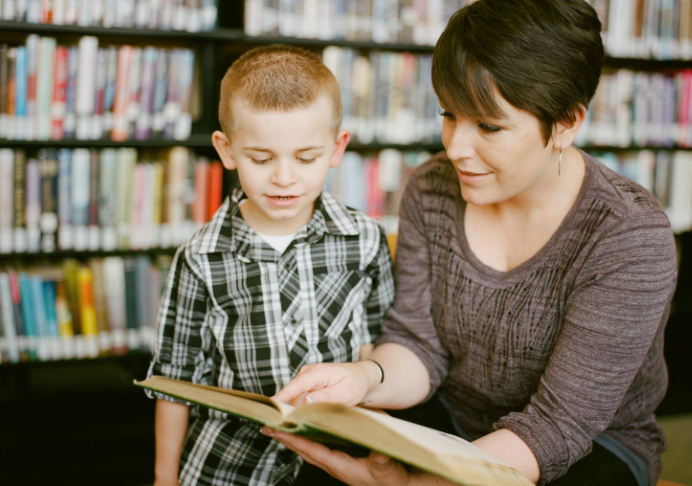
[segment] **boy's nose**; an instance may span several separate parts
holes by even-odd
[[[275,165],[275,169],[272,175],[272,182],[280,186],[286,186],[290,185],[295,182],[295,175],[290,163],[286,161],[279,160]]]

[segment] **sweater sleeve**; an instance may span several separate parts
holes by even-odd
[[[399,231],[397,245],[395,271],[396,295],[393,305],[386,315],[378,344],[390,342],[400,344],[415,353],[427,368],[430,377],[431,391],[426,400],[435,392],[447,375],[448,369],[448,355],[442,346],[433,321],[431,288],[432,284],[432,268],[428,238],[432,229],[426,227],[424,210],[421,203],[421,193],[416,177],[411,177],[403,194],[400,210]]]
[[[622,221],[601,238],[583,264],[573,288],[567,290],[564,313],[564,325],[536,393],[522,412],[511,413],[495,423],[495,428],[509,428],[525,441],[537,458],[541,473],[539,484],[545,484],[565,474],[569,467],[590,452],[593,438],[607,428],[629,389],[647,381],[635,380],[636,375],[648,372],[640,368],[660,327],[664,326],[676,279],[676,257],[674,240],[664,213],[657,212]]]

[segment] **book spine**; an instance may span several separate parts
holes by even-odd
[[[89,219],[90,187],[90,151],[87,149],[75,149],[72,153],[71,182],[72,214],[72,222],[74,229],[74,235],[73,248],[79,251],[83,251],[89,248],[89,237],[88,233]]]
[[[168,52],[164,49],[158,49],[157,56],[155,82],[152,107],[152,130],[155,135],[160,135],[164,128],[166,121],[164,115],[164,107],[166,103],[167,91],[168,65]]]
[[[94,306],[98,331],[98,338],[100,354],[110,354],[112,347],[111,335],[109,326],[103,269],[103,261],[99,259],[92,259],[89,263],[90,270],[91,268]]]
[[[29,287],[29,292],[31,293],[35,320],[36,324],[36,344],[37,356],[40,361],[47,361],[53,358],[51,353],[50,338],[50,333],[48,329],[48,324],[46,320],[45,301],[43,290],[43,281],[39,275],[28,275]]]
[[[122,148],[118,150],[117,163],[116,190],[116,217],[117,247],[120,249],[129,249],[130,245],[131,226],[130,221],[132,210],[132,200],[133,190],[132,185],[134,166],[137,159],[137,153],[135,149],[127,148]]]
[[[56,159],[56,154],[54,149],[43,149],[39,151],[39,164],[41,176],[41,213],[39,225],[41,232],[41,251],[48,253],[54,252],[57,247],[58,213],[58,163]]]
[[[97,50],[96,67],[96,75],[95,80],[93,118],[92,118],[90,138],[97,140],[102,138],[104,130],[103,125],[103,113],[107,65],[106,50],[102,48]]]
[[[127,344],[129,349],[134,350],[141,348],[141,338],[137,307],[137,282],[135,269],[136,265],[135,260],[131,258],[123,258],[124,270],[124,278],[125,300],[126,315],[127,337]]]
[[[164,182],[164,170],[162,162],[152,162],[153,182],[153,188],[152,193],[153,195],[151,221],[151,237],[150,246],[155,247],[161,246],[161,233],[162,213]]]
[[[79,263],[73,259],[65,259],[62,264],[65,280],[65,286],[68,308],[70,312],[71,318],[73,337],[72,341],[74,358],[82,358],[86,357],[86,353],[82,331],[82,318],[79,300],[79,288],[78,277]]]
[[[41,15],[41,0],[27,0],[26,18],[26,22],[31,23],[40,23]]]
[[[51,116],[51,140],[62,140],[64,137],[64,121],[66,109],[67,83],[68,73],[68,56],[69,48],[62,46],[56,47],[55,60],[53,102]]]
[[[15,271],[9,271],[8,274],[14,313],[14,320],[16,331],[17,340],[20,356],[20,361],[25,362],[30,359],[30,351],[22,311],[20,285],[18,276]]]
[[[103,131],[106,133],[110,133],[113,125],[113,114],[112,114],[114,103],[118,62],[118,49],[114,46],[110,46],[106,48],[106,81],[104,89],[103,102]]]
[[[128,131],[127,108],[129,101],[127,89],[128,84],[130,61],[134,48],[124,45],[118,49],[117,70],[114,100],[111,138],[115,141],[125,141],[128,137]]]
[[[209,195],[208,212],[205,222],[209,221],[213,216],[221,205],[223,192],[223,165],[218,161],[213,161],[210,163],[209,174]]]
[[[17,121],[16,114],[16,64],[17,48],[8,48],[7,57],[7,109],[5,130],[4,134],[5,138],[13,140],[16,139],[16,125]]]
[[[109,324],[111,329],[112,351],[114,355],[124,355],[127,351],[127,332],[125,295],[124,266],[122,258],[118,257],[108,257],[103,260],[103,269],[108,317]]]
[[[25,192],[26,183],[25,176],[25,158],[23,149],[15,149],[14,154],[13,179],[13,247],[16,253],[26,252],[27,248],[27,242],[25,212],[26,199]]]
[[[193,88],[193,81],[195,69],[195,56],[194,51],[185,49],[180,51],[181,61],[178,80],[179,82],[178,92],[180,111],[179,115],[175,120],[175,124],[173,136],[174,140],[185,140],[190,137],[192,123],[191,104],[191,100]]]
[[[180,72],[180,64],[181,58],[179,49],[172,49],[168,51],[168,69],[167,90],[166,103],[164,107],[165,129],[164,127],[163,137],[169,140],[173,139],[175,123],[180,113],[180,101],[178,97],[179,80]]]
[[[64,123],[64,138],[72,138],[76,135],[77,117],[76,110],[77,90],[78,78],[79,56],[79,49],[75,46],[69,48],[68,53],[68,60],[66,101]]]
[[[65,0],[65,25],[74,25],[77,23],[78,11],[78,0]]]
[[[88,227],[89,235],[88,237],[89,241],[88,246],[91,251],[96,251],[101,248],[101,234],[99,224],[99,160],[99,152],[96,150],[90,150],[89,173],[89,220]]]
[[[56,45],[56,39],[49,37],[42,37],[40,49],[40,61],[37,79],[37,119],[36,140],[49,140],[51,137],[51,126],[54,79],[54,68]]]
[[[117,168],[116,161],[117,153],[115,149],[103,149],[100,154],[99,177],[99,226],[101,227],[102,239],[101,248],[105,251],[112,251],[116,249],[117,245],[116,220],[116,202],[117,198],[115,181],[117,180]]]
[[[26,162],[25,176],[26,178],[26,188],[25,193],[26,197],[25,210],[25,218],[27,235],[27,247],[28,251],[34,253],[40,251],[40,239],[41,235],[40,230],[41,204],[41,176],[39,163],[34,158]]]
[[[39,22],[43,24],[51,24],[53,19],[52,18],[52,0],[40,0],[39,9],[40,7],[40,18]]]
[[[15,111],[16,123],[13,135],[14,139],[23,141],[26,137],[26,123],[27,85],[27,50],[25,46],[19,46],[16,51],[15,70]]]
[[[93,358],[99,356],[98,330],[93,296],[92,279],[92,273],[89,267],[80,267],[77,274],[78,284],[80,310],[82,319],[82,332],[87,357]]]
[[[156,48],[152,47],[148,47],[144,49],[142,56],[142,74],[141,87],[139,101],[139,114],[136,120],[135,129],[135,138],[139,140],[145,140],[150,137],[151,129],[151,122],[156,76],[158,52]]]
[[[24,128],[24,138],[27,140],[35,140],[36,136],[35,125],[37,112],[36,108],[37,80],[37,67],[38,53],[40,39],[37,35],[32,34],[27,37],[26,44],[26,53],[27,51],[26,62],[27,69],[26,76],[26,120]]]
[[[8,61],[7,57],[8,51],[8,44],[1,44],[0,47],[0,139],[8,138],[8,123],[7,119],[8,115],[8,109],[7,105],[8,95]]]
[[[46,323],[48,336],[49,351],[53,359],[63,359],[65,355],[61,340],[56,310],[56,284],[54,280],[43,280],[43,291]]]
[[[76,138],[82,140],[89,139],[91,132],[90,127],[93,120],[96,79],[96,71],[94,68],[96,65],[98,49],[98,38],[91,36],[83,36],[79,42],[79,52],[77,76],[77,87],[75,109],[77,117]]]
[[[209,211],[208,207],[209,203],[209,171],[210,169],[208,160],[201,159],[196,162],[195,167],[194,180],[195,196],[193,204],[192,214],[193,222],[195,226],[195,230],[199,229],[206,223],[206,219]]]
[[[13,193],[14,179],[13,175],[14,171],[14,151],[11,149],[0,149],[0,253],[8,253],[13,251],[13,239],[14,233],[13,229],[14,203]]]
[[[14,318],[14,309],[11,291],[9,275],[6,273],[0,273],[0,300],[2,304],[1,317],[3,329],[5,345],[9,361],[15,363],[20,361],[20,351]]]
[[[65,16],[66,0],[53,0],[52,15],[52,23],[55,25],[64,25],[65,21]]]
[[[69,302],[67,296],[66,284],[62,279],[56,282],[56,297],[55,301],[56,315],[60,335],[62,343],[63,354],[66,359],[71,359],[75,357],[74,334],[72,323],[72,314],[69,307]]]
[[[72,224],[71,173],[71,165],[72,153],[70,149],[61,149],[57,151],[58,171],[58,246],[60,250],[68,250],[73,247],[74,239],[74,232]]]
[[[144,245],[144,237],[145,227],[143,211],[144,201],[147,196],[145,189],[146,181],[146,164],[140,163],[135,166],[133,176],[133,198],[132,211],[130,216],[131,228],[129,245],[131,249],[138,250],[143,249]]]

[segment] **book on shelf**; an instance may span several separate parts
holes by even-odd
[[[136,257],[118,257],[96,258],[81,262],[70,258],[57,265],[23,266],[20,270],[10,266],[0,267],[0,325],[2,332],[0,339],[0,354],[6,362],[92,358],[108,355],[122,355],[130,351],[148,351],[153,343],[156,318],[164,282],[170,268],[171,256],[159,256],[153,260],[149,256],[141,255]]]
[[[469,0],[352,0],[336,2],[330,2],[323,0],[245,0],[244,19],[244,31],[249,36],[280,36],[329,40],[340,40],[385,43],[407,43],[434,46],[451,14],[467,4]]]
[[[142,151],[142,158],[134,148],[76,149],[41,149],[26,162],[25,150],[0,148],[0,253],[51,253],[70,250],[81,251],[145,250],[153,248],[178,246],[209,220],[220,206],[223,192],[223,169],[219,161],[210,162],[182,146],[167,150]]]
[[[398,419],[383,412],[328,402],[309,404],[298,407],[275,401],[263,395],[181,381],[155,376],[134,384],[152,391],[217,410],[286,432],[298,435],[322,442],[330,446],[361,455],[373,450],[411,466],[444,478],[458,484],[472,484],[480,486],[503,485],[529,486],[533,484],[525,476],[469,442],[459,437]]]
[[[186,1],[118,0],[2,0],[0,10],[0,20],[41,24],[64,25],[75,25],[83,27],[125,28],[175,30],[193,32],[214,30],[217,23],[218,0]]]
[[[418,54],[372,51],[367,56],[361,55],[354,49],[329,46],[323,52],[324,63],[334,74],[340,86],[343,110],[343,128],[351,131],[353,140],[363,143],[379,142],[396,144],[429,143],[440,139],[442,123],[437,111],[439,105],[432,86],[429,74],[432,56],[425,54]]]
[[[145,140],[155,136],[170,140],[184,140],[190,137],[193,119],[200,117],[198,82],[195,73],[196,53],[190,49],[101,45],[97,36],[82,36],[76,45],[58,45],[55,38],[32,34],[26,37],[25,45],[15,46],[4,43],[0,45],[0,138],[12,140],[59,140],[75,138],[81,140],[99,140],[107,133],[115,142],[130,139]]]

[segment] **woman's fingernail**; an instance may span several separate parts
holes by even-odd
[[[262,427],[262,428],[260,431],[261,434],[267,436],[272,437],[274,436],[274,432],[273,429],[270,428],[265,426],[266,427]]]
[[[306,402],[309,403],[313,403],[312,398],[311,400],[310,396],[306,396],[305,399]]]

